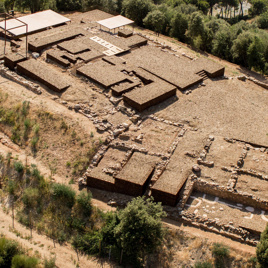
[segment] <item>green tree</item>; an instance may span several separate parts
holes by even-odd
[[[30,230],[31,228],[31,236],[32,238],[33,220],[33,215],[36,210],[39,198],[39,193],[38,189],[28,187],[30,188],[25,189],[22,199],[24,206],[28,215]]]
[[[196,6],[192,4],[188,4],[182,3],[184,4],[181,4],[177,7],[176,8],[177,11],[184,14],[190,15],[195,12],[199,10],[198,9],[197,6]]]
[[[268,12],[268,0],[253,0],[249,1],[251,2],[251,8],[249,10],[249,14],[252,16],[261,15],[261,14],[266,12],[267,10]]]
[[[50,211],[50,224],[53,226],[51,236],[53,240],[57,238],[58,242],[64,242],[71,235],[71,231],[73,227],[81,229],[81,221],[78,219],[80,218],[72,217],[77,215],[76,214],[72,215],[72,211],[76,201],[75,196],[75,191],[69,186],[62,184],[58,184],[56,183],[52,185],[51,194],[52,195],[51,202],[49,207]]]
[[[102,0],[102,9],[107,12],[110,13],[115,13],[118,9],[118,7],[117,0]]]
[[[264,46],[261,40],[258,36],[255,36],[253,41],[248,48],[247,53],[248,61],[248,65],[250,68],[254,68],[257,72],[258,71],[264,70],[265,63],[264,54]]]
[[[187,36],[191,38],[192,39],[200,35],[201,37],[204,33],[205,29],[204,20],[204,16],[199,12],[194,12],[191,16],[187,33]]]
[[[171,20],[174,14],[174,9],[166,4],[162,4],[158,6],[157,5],[157,10],[161,11],[164,16],[165,19],[162,31],[163,34],[169,35],[171,25]]]
[[[52,187],[52,194],[54,201],[56,201],[59,205],[63,205],[69,207],[67,208],[72,208],[75,203],[75,191],[69,186],[62,184],[55,183]]]
[[[17,199],[16,191],[17,191],[18,186],[14,180],[10,180],[9,179],[7,188],[9,196],[11,202],[12,212],[12,226],[14,229],[14,215],[15,203]]]
[[[186,31],[188,28],[188,22],[189,16],[178,11],[176,11],[171,21],[171,33],[170,31],[171,36],[172,36],[183,42],[187,41],[186,40],[186,34],[185,36]]]
[[[241,64],[244,66],[248,67],[248,49],[254,39],[254,34],[249,31],[247,31],[238,35],[237,39],[235,40],[234,41],[231,50],[232,55],[235,62],[236,63]]]
[[[12,260],[11,268],[33,268],[37,267],[38,263],[38,259],[31,257],[29,257],[25,255],[15,255]]]
[[[261,267],[264,268],[268,266],[268,225],[266,225],[266,227],[264,231],[263,231],[261,235],[259,244],[257,245],[256,252],[257,260]]]
[[[118,212],[119,223],[114,230],[116,239],[118,244],[123,251],[124,255],[136,262],[143,261],[146,255],[147,254],[152,252],[162,243],[164,231],[162,227],[161,218],[165,216],[165,211],[164,213],[160,203],[154,203],[152,197],[151,199],[147,199],[140,197],[134,199],[128,204],[126,208]]]
[[[212,249],[212,255],[214,256],[215,260],[215,267],[226,267],[227,265],[227,261],[229,257],[230,253],[230,248],[225,245],[221,243],[214,243]]]
[[[209,8],[209,12],[212,17],[213,14],[213,8],[215,4],[219,2],[218,0],[208,0]]]
[[[198,9],[202,11],[204,15],[207,15],[208,11],[210,7],[210,4],[205,0],[198,0],[197,3],[197,5]]]
[[[56,6],[58,10],[64,11],[68,11],[81,10],[82,6],[82,1],[80,0],[67,0],[69,1],[63,0],[56,0]]]
[[[232,59],[231,49],[233,42],[231,34],[231,30],[230,27],[226,26],[218,30],[212,42],[212,53],[215,55],[225,59],[230,60]]]
[[[30,9],[31,13],[34,13],[44,9],[47,2],[47,0],[16,0],[16,6],[23,9]]]
[[[92,196],[91,193],[87,193],[83,191],[77,196],[76,203],[74,206],[72,213],[72,225],[74,228],[83,232],[83,231],[89,222],[90,217],[92,212],[92,207],[91,200]]]
[[[4,1],[0,1],[0,13],[4,13],[5,12],[5,8]]]
[[[159,33],[163,31],[165,20],[165,15],[159,10],[152,10],[154,11],[150,11],[144,19],[143,22],[145,26],[154,30],[154,31]]]
[[[102,247],[104,248],[114,246],[118,247],[117,241],[115,235],[115,228],[120,222],[119,218],[117,213],[109,212],[105,214],[105,223],[101,230]]]
[[[152,9],[153,7],[153,2],[150,0],[124,0],[122,4],[122,13],[124,14],[129,18],[133,20],[134,20],[137,25],[143,26],[143,20]]]
[[[11,264],[13,256],[20,253],[19,246],[18,248],[18,243],[14,241],[6,239],[7,238],[0,238],[0,267],[7,268],[11,267]]]
[[[259,28],[266,29],[268,29],[268,11],[264,12],[266,13],[261,14],[257,20],[257,21]]]
[[[14,9],[15,1],[16,0],[5,0],[4,3],[5,11],[8,12],[9,12],[9,11]]]

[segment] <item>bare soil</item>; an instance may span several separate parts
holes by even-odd
[[[222,140],[226,137],[260,145],[263,149],[268,147],[268,114],[267,109],[268,91],[250,81],[243,82],[235,78],[238,74],[246,74],[265,82],[265,77],[210,55],[203,55],[172,39],[162,36],[158,37],[148,30],[135,29],[136,32],[140,32],[159,42],[172,47],[179,53],[185,53],[193,58],[207,57],[226,67],[225,75],[229,78],[206,79],[203,86],[190,88],[188,92],[177,91],[176,96],[146,110],[142,113],[136,113],[138,122],[131,124],[129,129],[115,139],[114,143],[122,143],[134,145],[152,153],[164,154],[170,161],[166,171],[171,183],[162,182],[166,188],[172,188],[174,182],[179,183],[187,178],[196,160],[185,156],[186,151],[200,153],[204,139],[211,135],[215,136],[215,140],[207,156],[207,161],[214,161],[215,168],[202,167],[202,174],[220,185],[227,185],[229,177],[220,169],[223,165],[232,166],[238,159],[242,149],[236,144],[228,144]],[[82,65],[80,61],[73,69],[63,69],[56,64],[48,63],[49,68],[57,71],[72,85],[62,93],[53,92],[41,84],[42,94],[38,95],[0,75],[0,91],[9,95],[4,107],[10,108],[25,100],[30,102],[31,119],[40,120],[40,138],[37,152],[34,154],[27,143],[20,147],[10,140],[10,128],[4,128],[0,136],[0,152],[5,155],[9,152],[23,162],[35,163],[43,174],[58,182],[67,183],[80,177],[79,168],[89,159],[88,154],[93,146],[98,147],[119,126],[130,121],[130,113],[135,114],[131,108],[123,106],[122,99],[115,105],[110,101],[111,93],[89,81],[76,76],[76,69]],[[244,260],[255,253],[255,248],[212,233],[207,232],[166,219],[166,224],[173,230],[182,230],[190,235],[192,243],[181,242],[174,247],[172,253],[173,259],[167,263],[172,267],[189,267],[197,261],[211,258],[208,244],[212,242],[222,242],[230,246],[236,252],[241,252],[241,260],[229,267],[246,267]],[[37,250],[43,256],[49,256],[53,251],[57,256],[57,266],[62,267],[75,267],[76,253],[68,246],[57,246],[54,250],[52,241],[35,233],[32,241],[21,238],[27,236],[28,230],[16,223],[16,228],[22,235],[18,238],[9,228],[12,219],[0,209],[2,232],[8,237],[17,239],[30,249]],[[77,12],[66,15],[72,19],[71,26],[89,27],[93,34],[99,30],[95,21],[109,17],[106,13],[95,11],[83,14]],[[107,205],[108,200],[114,199],[123,205],[133,197],[90,188],[93,194],[93,204],[106,211],[115,209]],[[251,149],[245,161],[245,168],[255,169],[267,176],[267,149],[263,152]],[[240,225],[240,218],[251,217],[250,210],[242,211],[241,215],[228,204],[224,204],[225,218],[228,222],[237,214],[234,224]],[[79,267],[116,267],[112,264],[80,256]],[[260,190],[264,183],[245,182],[249,179],[240,177],[237,186],[244,189],[250,184],[256,188],[252,190],[267,198]],[[188,132],[172,150],[173,142],[181,129],[174,123],[183,125]],[[106,153],[97,167],[102,170],[112,164],[112,156]],[[264,228],[262,211],[257,211],[250,223],[253,228],[255,222],[263,221],[258,230]],[[36,34],[32,39],[61,32],[64,26]],[[112,124],[113,128],[103,132],[97,131],[96,126],[107,121]],[[122,45],[122,40],[111,35],[107,40],[118,46]],[[213,210],[202,205],[200,215],[211,213],[214,218]],[[89,114],[73,109],[76,104],[87,108]],[[202,193],[197,193],[196,198],[189,199],[194,206]],[[47,59],[44,52],[38,60],[43,61]],[[156,116],[159,120],[149,120],[146,116]],[[203,256],[200,258],[200,247],[205,247]],[[104,71],[102,79],[108,75]],[[73,187],[78,191],[78,187],[76,183]],[[120,157],[120,164],[124,157]],[[196,210],[189,206],[189,210]],[[156,183],[161,184],[161,179]],[[126,141],[124,135],[128,136]],[[82,19],[85,23],[80,23]],[[207,238],[210,242],[206,243]]]

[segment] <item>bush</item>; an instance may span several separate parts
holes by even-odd
[[[212,253],[215,259],[215,267],[218,268],[224,268],[228,265],[226,265],[226,261],[229,257],[229,255],[230,251],[228,247],[221,243],[215,243],[213,244]]]
[[[123,13],[129,18],[135,21],[136,24],[140,26],[143,26],[143,20],[152,9],[153,5],[153,2],[150,0],[124,0],[122,4],[123,9]]]
[[[53,183],[52,189],[53,199],[56,201],[61,201],[63,205],[64,204],[70,208],[72,208],[75,202],[75,191],[71,189],[72,188],[68,186],[63,184],[59,184],[55,183],[54,185]]]
[[[56,5],[58,10],[64,11],[68,11],[81,10],[82,6],[82,1],[78,0],[72,0],[68,1],[64,0],[56,0]]]
[[[19,173],[22,173],[24,169],[24,167],[21,161],[16,161],[14,162],[14,166],[15,170]]]
[[[114,229],[114,233],[117,243],[121,249],[124,249],[124,255],[127,260],[132,262],[137,265],[141,265],[141,261],[145,258],[142,257],[150,253],[154,252],[162,243],[164,235],[164,230],[160,219],[166,215],[160,203],[154,203],[152,198],[147,199],[140,197],[138,197],[129,202],[126,208],[118,212],[119,223]]]
[[[5,9],[4,2],[0,1],[0,13],[4,13],[5,11]]]
[[[258,19],[257,20],[258,26],[263,29],[267,29],[268,27],[268,11],[260,15]]]
[[[216,257],[222,258],[230,256],[229,255],[230,251],[228,247],[221,243],[214,243],[213,246],[212,250],[212,254]]]
[[[79,194],[77,198],[77,202],[82,211],[82,212],[85,217],[89,217],[91,214],[92,210],[92,206],[91,202],[92,194],[83,192]]]
[[[37,149],[37,144],[39,140],[39,137],[38,136],[34,136],[31,141],[31,146],[33,151],[36,151]]]
[[[256,253],[257,259],[261,267],[263,267],[263,268],[268,266],[268,224],[263,232],[262,232],[259,244],[257,246]]]
[[[23,103],[21,112],[24,117],[26,117],[28,115],[29,111],[29,103],[30,105],[29,101],[24,101]]]
[[[85,235],[81,236],[79,235],[73,238],[72,244],[74,248],[80,251],[90,255],[94,255],[98,253],[99,253],[100,248],[100,244],[101,238],[100,233],[96,231],[97,232],[86,233]]]
[[[33,268],[37,267],[38,261],[38,259],[31,257],[29,257],[25,255],[15,255],[12,260],[12,263],[11,268]]]
[[[56,268],[56,263],[55,265],[56,259],[56,257],[52,257],[49,259],[45,258],[44,263],[44,268]]]
[[[197,262],[194,267],[195,268],[213,268],[213,266],[210,262],[204,261],[206,262]]]
[[[9,240],[5,238],[0,238],[0,267],[11,267],[12,257],[20,252],[17,242]]]
[[[36,135],[40,134],[39,133],[40,128],[39,124],[35,124],[33,128],[35,136]]]

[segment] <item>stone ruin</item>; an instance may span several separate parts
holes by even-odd
[[[268,144],[252,142],[246,138],[228,139],[221,134],[210,135],[204,130],[200,131],[187,120],[170,120],[163,117],[159,111],[166,109],[182,97],[198,90],[202,96],[206,94],[205,80],[210,82],[209,89],[216,87],[219,83],[223,84],[225,68],[217,63],[205,58],[192,58],[138,34],[134,34],[126,30],[119,30],[117,36],[100,30],[92,21],[81,26],[63,26],[60,32],[56,29],[49,30],[47,35],[34,35],[30,39],[28,50],[43,55],[36,59],[28,59],[12,54],[5,57],[4,62],[8,68],[41,84],[47,91],[52,90],[61,93],[67,90],[72,83],[70,75],[80,79],[89,89],[105,96],[114,106],[107,119],[99,118],[97,114],[84,104],[77,104],[69,108],[79,112],[94,122],[99,133],[108,133],[104,144],[94,158],[83,178],[87,186],[107,191],[121,193],[132,196],[153,196],[155,200],[163,203],[170,217],[255,245],[268,220],[267,212],[268,208]],[[118,113],[124,120],[118,124],[112,122]],[[11,72],[1,67],[0,72],[11,78]],[[16,78],[16,82],[25,83],[23,79]],[[31,84],[32,89],[37,89],[38,85]],[[102,12],[103,18],[110,15]]]

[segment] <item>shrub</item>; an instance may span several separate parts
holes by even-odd
[[[259,244],[257,246],[256,253],[257,259],[261,267],[267,267],[268,265],[268,224],[263,232],[262,232]]]
[[[30,119],[26,118],[24,121],[24,125],[26,130],[28,130],[31,124],[31,123]]]
[[[0,267],[11,267],[11,264],[13,256],[19,253],[19,248],[17,242],[9,240],[5,238],[0,238]]]
[[[28,115],[29,109],[29,101],[24,101],[23,103],[21,112],[24,117],[26,117]]]
[[[91,201],[92,195],[89,193],[82,192],[78,195],[77,200],[77,202],[81,209],[84,215],[84,216],[89,217],[91,214],[92,210],[92,206]]]
[[[39,140],[39,137],[38,136],[34,136],[31,141],[31,146],[33,151],[36,151],[37,149],[37,144]]]
[[[63,0],[56,0],[56,5],[58,10],[65,11],[81,10],[82,6],[82,1],[76,0],[67,1]]]
[[[11,268],[33,268],[37,267],[38,261],[38,259],[31,257],[29,257],[25,255],[15,255],[12,259],[12,263]]]
[[[0,13],[4,13],[5,11],[4,2],[0,1]],[[0,261],[0,263],[1,263],[1,262]]]
[[[204,261],[206,262],[197,262],[194,267],[195,268],[213,268],[213,266],[210,262]]]
[[[92,255],[99,253],[99,249],[100,241],[101,237],[99,232],[95,231],[96,232],[87,233],[82,236],[79,235],[73,238],[72,244],[74,248],[87,254]]]
[[[55,265],[56,259],[56,257],[52,257],[49,259],[45,258],[44,263],[44,268],[56,268],[56,263]]]
[[[215,267],[218,268],[222,268],[226,267],[226,260],[229,256],[230,251],[228,247],[221,243],[215,243],[213,244],[212,253],[215,258]]]
[[[33,128],[34,134],[37,135],[39,134],[40,127],[39,124],[35,124]]]
[[[60,201],[64,204],[70,208],[72,208],[75,202],[75,191],[71,189],[72,188],[68,186],[63,184],[58,184],[56,183],[52,185],[53,199],[56,201]]]
[[[19,173],[22,173],[24,169],[24,167],[21,161],[16,161],[14,162],[14,166],[15,170]]]
[[[258,19],[257,20],[258,26],[263,29],[267,29],[268,27],[268,11],[260,15]]]
[[[212,250],[212,254],[216,257],[222,258],[230,256],[229,255],[230,251],[228,247],[221,243],[214,243],[213,246]]]

